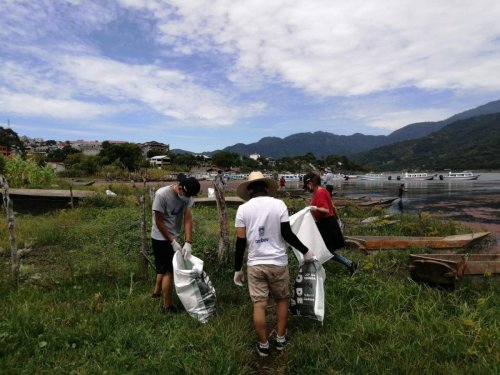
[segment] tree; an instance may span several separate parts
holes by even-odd
[[[144,157],[140,148],[138,145],[129,143],[113,144],[107,141],[102,143],[102,149],[99,154],[100,163],[104,165],[115,164],[131,171],[139,168],[143,162]]]
[[[212,160],[213,164],[224,169],[228,169],[233,166],[240,166],[241,164],[241,160],[239,155],[235,153],[225,151],[221,151],[212,155]]]

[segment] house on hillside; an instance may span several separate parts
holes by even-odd
[[[149,141],[151,142],[146,142],[139,145],[144,156],[146,156],[147,155],[149,151],[153,151],[156,153],[166,154],[170,152],[170,145],[155,141]]]
[[[169,165],[171,162],[171,160],[169,156],[165,155],[157,155],[159,156],[154,156],[149,159],[149,161],[151,166],[158,166],[160,167],[164,165]]]
[[[249,155],[249,158],[254,160],[258,160],[261,156],[261,155],[257,153],[253,153]]]

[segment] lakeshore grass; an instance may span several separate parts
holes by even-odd
[[[263,360],[256,357],[253,346],[256,340],[251,320],[251,306],[246,289],[234,287],[232,266],[218,264],[216,254],[218,229],[216,208],[194,207],[195,226],[193,252],[205,260],[205,268],[216,288],[218,299],[218,314],[203,326],[184,312],[176,315],[160,314],[158,302],[150,298],[154,280],[154,271],[145,276],[139,272],[140,225],[138,209],[133,198],[117,201],[109,197],[99,197],[74,210],[65,210],[41,216],[16,216],[16,227],[19,243],[34,242],[34,251],[22,260],[20,287],[10,288],[8,257],[0,258],[0,368],[2,373],[110,373],[229,374],[319,374],[444,374],[451,373],[496,374],[500,365],[500,331],[498,313],[500,294],[495,284],[465,286],[452,293],[418,284],[408,279],[408,251],[375,252],[368,255],[346,250],[340,252],[364,263],[362,269],[352,279],[338,263],[326,262],[326,311],[324,324],[295,317],[289,319],[290,342],[283,355],[273,351],[269,359]],[[440,222],[427,215],[405,216],[398,224],[359,226],[353,223],[365,216],[384,216],[380,209],[362,210],[352,207],[342,212],[354,221],[345,229],[351,234],[442,235],[459,233],[463,228],[452,222]],[[0,227],[0,247],[8,248],[7,225]],[[296,273],[297,263],[290,253],[291,276]],[[235,210],[229,208],[231,235]],[[271,319],[273,312],[271,307],[267,313]]]

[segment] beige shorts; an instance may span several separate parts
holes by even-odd
[[[247,272],[249,291],[250,296],[253,303],[268,300],[269,294],[276,300],[290,297],[289,296],[289,275],[288,266],[264,265],[257,265],[247,267]]]

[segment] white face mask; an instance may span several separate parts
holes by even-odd
[[[179,199],[185,203],[188,204],[190,202],[190,198],[182,195],[178,195]]]

